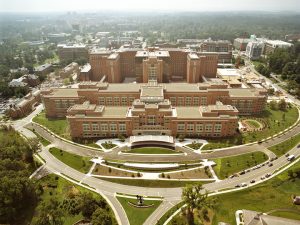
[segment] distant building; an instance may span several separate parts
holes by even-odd
[[[254,60],[256,60],[260,58],[263,53],[264,49],[264,43],[262,42],[256,41],[252,41],[248,43],[246,49],[246,55],[249,59]]]
[[[70,77],[73,73],[79,73],[79,65],[75,62],[73,62],[71,63],[61,70],[60,69],[59,76],[62,78],[66,78]]]
[[[47,36],[50,42],[54,42],[56,43],[60,42],[65,41],[71,36],[71,34],[63,33],[51,33],[53,34],[48,34],[48,36]]]
[[[36,91],[28,93],[25,97],[18,102],[18,103],[10,105],[6,112],[7,115],[15,119],[17,118],[21,118],[27,115],[32,112],[35,108],[35,106],[39,104],[41,101],[40,92],[41,94],[40,90],[36,90]]]
[[[57,46],[58,54],[60,61],[74,61],[78,59],[84,59],[88,60],[88,49],[86,45],[82,44],[58,44]]]
[[[25,83],[25,78],[21,77],[20,78],[14,79],[11,80],[8,85],[10,87],[26,87],[28,85],[26,81]]]
[[[85,64],[87,65],[84,65],[80,71],[80,74],[78,80],[81,81],[89,81],[91,76],[91,65],[89,64]]]
[[[290,34],[285,36],[285,40],[290,42],[293,41],[299,41],[300,39],[300,34]]]
[[[276,48],[281,48],[285,49],[289,48],[293,46],[293,44],[279,40],[266,40],[265,44],[264,53],[266,55],[272,53],[273,53]]]
[[[9,87],[24,87],[28,86],[33,87],[37,86],[40,82],[39,78],[36,75],[32,74],[27,74],[17,79],[13,79],[13,80],[9,82]]]
[[[210,39],[208,39],[199,45],[200,51],[201,52],[210,52],[217,53],[218,57],[218,63],[231,63],[232,57],[232,45],[230,41],[224,40],[220,40],[214,41]]]
[[[28,74],[29,72],[29,70],[27,68],[23,67],[16,69],[10,69],[10,73],[13,74],[20,73],[24,75],[24,74]]]
[[[47,63],[47,64],[42,65],[34,68],[35,73],[38,75],[46,75],[50,73],[52,69],[52,65]]]
[[[234,38],[234,42],[233,44],[234,48],[241,51],[245,51],[248,43],[252,40],[251,39],[245,38],[236,38],[235,40]]]

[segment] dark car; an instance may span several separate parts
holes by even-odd
[[[270,162],[269,167],[273,166],[273,163],[271,163]]]
[[[238,184],[234,186],[237,188],[242,187]]]
[[[255,180],[251,180],[250,183],[255,183]]]

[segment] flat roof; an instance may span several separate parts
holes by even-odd
[[[102,113],[102,118],[126,118],[127,113],[128,109],[128,107],[118,107],[120,106],[109,107],[105,106],[104,109],[104,111]]]
[[[52,92],[48,95],[51,95],[53,97],[78,97],[78,91],[77,93],[78,89],[76,88],[54,88],[56,89],[52,89]]]
[[[229,95],[232,97],[251,97],[258,96],[258,94],[257,90],[253,89],[241,88],[231,88],[233,89],[228,89],[229,91]]]
[[[224,68],[225,69],[221,68],[218,68],[217,70],[217,74],[223,76],[241,76],[241,75],[237,69],[230,69],[232,68],[228,69]]]
[[[201,113],[199,109],[199,107],[176,107],[177,117],[177,118],[181,119],[179,118],[188,118],[195,119],[200,118],[202,117]]]
[[[159,50],[155,51],[137,51],[136,56],[137,57],[168,57],[170,56],[168,51],[162,50]]]

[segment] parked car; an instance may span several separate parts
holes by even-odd
[[[270,162],[269,167],[272,167],[273,165],[273,163],[271,163]]]
[[[265,178],[265,176],[263,176],[262,175],[261,180],[264,180]]]
[[[255,180],[251,180],[250,183],[255,183]]]
[[[288,156],[287,160],[289,161],[293,161],[295,159],[295,155],[291,155],[289,156]]]
[[[242,187],[238,184],[234,186],[237,188]]]
[[[246,187],[248,185],[246,183],[242,183],[241,186],[242,187]]]
[[[264,176],[267,178],[271,176],[271,175],[272,174],[268,173]]]

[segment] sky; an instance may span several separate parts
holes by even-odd
[[[41,12],[82,11],[103,11],[107,10],[122,11],[273,11],[295,11],[300,12],[300,0],[0,0],[0,11],[5,12]]]

